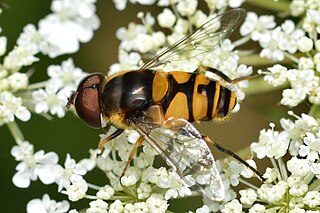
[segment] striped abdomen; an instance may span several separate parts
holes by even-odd
[[[161,105],[163,109],[166,118],[172,117],[183,118],[191,122],[194,121],[206,121],[227,116],[236,104],[236,97],[235,93],[227,88],[222,86],[217,82],[210,80],[203,75],[194,73],[189,73],[177,71],[178,72],[171,72],[167,73],[161,72],[156,72],[153,81],[153,101]]]
[[[236,103],[236,97],[234,92],[214,81],[210,80],[203,75],[194,73],[189,73],[177,71],[175,72],[169,72],[146,70],[136,70],[123,73],[109,79],[102,88],[100,106],[105,117],[109,118],[109,121],[119,127],[125,126],[127,118],[136,116],[153,105],[159,105],[162,107],[165,119],[170,117],[183,118],[189,121],[207,121],[216,118],[224,118],[233,109]]]

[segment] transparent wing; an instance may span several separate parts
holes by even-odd
[[[195,30],[191,33],[169,47],[153,58],[142,66],[141,69],[155,68],[155,67],[166,64],[173,61],[179,60],[186,60],[209,51],[213,50],[216,45],[222,40],[228,37],[231,33],[236,27],[243,19],[245,15],[245,10],[241,9],[234,9],[225,12],[214,17]]]
[[[171,118],[167,120],[162,124],[159,124],[146,121],[143,117],[133,122],[133,125],[140,135],[143,135],[148,143],[161,155],[169,166],[181,177],[184,182],[191,190],[195,190],[201,192],[206,197],[212,200],[217,200],[219,201],[223,199],[225,195],[225,190],[218,170],[216,167],[215,161],[211,152],[205,141],[202,139],[201,135],[192,124],[183,119],[175,119]]]

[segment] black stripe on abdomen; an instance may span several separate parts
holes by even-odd
[[[188,115],[189,115],[188,121],[193,122],[194,120],[192,105],[193,105],[193,93],[195,81],[197,74],[191,74],[189,80],[183,83],[178,83],[172,75],[168,75],[168,83],[169,83],[168,87],[168,91],[165,97],[162,102],[162,106],[165,113],[166,112],[171,102],[175,97],[177,93],[181,92],[185,94],[187,98]]]
[[[231,95],[231,91],[230,90],[226,88],[221,86],[220,89],[220,91],[218,103],[218,109],[217,116],[220,117],[224,117],[228,114],[229,110],[230,100]]]

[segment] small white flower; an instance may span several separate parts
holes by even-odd
[[[317,121],[311,116],[308,115],[303,113],[302,112],[301,117],[298,116],[293,114],[293,112],[289,111],[289,115],[293,115],[298,119],[294,122],[288,119],[284,119],[284,118],[280,119],[280,123],[283,129],[288,133],[291,140],[289,151],[292,156],[294,156],[298,155],[298,152],[300,147],[303,143],[302,137],[305,135],[305,132],[313,132],[315,133],[319,129]]]
[[[168,184],[164,184],[165,181],[168,180],[168,173],[166,169],[166,168],[163,167],[155,169],[151,167],[149,167],[147,171],[148,171],[145,175],[148,181],[150,181],[152,183],[156,184],[161,187],[164,188],[168,188],[169,185]]]
[[[304,31],[300,29],[295,29],[295,25],[293,21],[289,20],[287,20],[281,25],[281,29],[283,33],[281,37],[279,39],[279,48],[282,50],[287,51],[292,54],[296,52],[299,45],[299,39],[304,35]]]
[[[299,60],[298,66],[300,70],[309,70],[314,69],[314,65],[315,65],[314,63],[315,61],[316,65],[318,63],[316,57],[317,53],[314,57],[314,61],[313,63],[313,60],[310,58],[304,57],[300,57]],[[320,57],[320,54],[319,55]]]
[[[123,186],[130,186],[134,185],[138,182],[140,178],[140,173],[139,175],[138,169],[134,168],[135,167],[132,167],[128,168],[128,169],[124,175],[125,176],[122,176],[120,181]]]
[[[311,37],[315,37],[318,32],[319,34],[320,30],[320,26],[319,28],[320,22],[320,17],[319,12],[318,10],[314,8],[310,8],[309,10],[308,8],[306,15],[307,15],[303,22],[302,28],[307,32],[309,33]],[[311,4],[310,6],[312,7]]]
[[[287,180],[289,188],[290,188],[289,191],[290,194],[297,197],[304,195],[308,190],[308,185],[304,183],[300,177],[294,177],[290,176]]]
[[[156,32],[155,32],[151,34],[151,38],[153,42],[153,46],[154,46],[153,48],[157,49],[162,46],[165,42],[166,41],[166,37],[164,33],[160,31]]]
[[[206,14],[202,11],[201,10],[197,10],[194,15],[190,18],[190,21],[194,26],[199,27],[203,24],[208,20],[208,18],[207,14]]]
[[[42,51],[42,53],[46,54],[47,50],[47,44],[44,37],[37,31],[36,27],[32,24],[28,24],[24,27],[23,32],[22,32],[17,40],[17,44],[20,46],[22,46],[26,47],[31,50],[33,54],[37,54],[40,51]]]
[[[147,29],[143,25],[139,24],[136,24],[132,22],[128,25],[127,29],[123,27],[118,29],[116,33],[117,38],[122,41],[120,42],[119,48],[124,50],[127,52],[129,52],[133,50],[135,45],[135,41],[137,37],[137,35],[147,33]]]
[[[124,207],[124,213],[136,212],[134,211],[136,211],[135,206],[131,203],[127,203]]]
[[[108,207],[108,203],[107,203],[104,201],[100,199],[96,199],[98,200],[91,201],[89,204],[90,208],[89,207],[86,211],[86,213],[107,213]]]
[[[63,169],[60,165],[56,178],[55,177],[55,181],[58,185],[59,186],[58,191],[61,191],[63,187],[70,185],[70,183],[71,179],[77,177],[75,178],[81,179],[83,175],[85,175],[87,171],[83,165],[79,164],[77,164],[75,160],[71,158],[69,154],[67,154],[66,159],[64,164],[64,168]]]
[[[22,104],[22,98],[18,97],[16,97],[11,93],[7,91],[2,91],[4,92],[0,92],[0,126],[6,123],[12,122],[16,119],[13,117],[17,117],[19,120],[23,121],[27,121],[31,118],[31,114],[29,110],[24,106]]]
[[[257,193],[259,198],[266,201],[271,203],[278,202],[283,199],[288,189],[288,184],[284,181],[280,181],[275,185],[270,185],[264,184],[258,189]]]
[[[138,187],[137,190],[138,195],[138,199],[142,200],[148,198],[150,195],[152,191],[152,189],[150,185],[146,183],[142,182],[141,182]]]
[[[312,162],[314,162],[319,159],[320,147],[320,138],[316,138],[314,134],[307,132],[306,131],[306,136],[303,140],[305,145],[301,145],[299,151],[299,155],[303,157],[305,157]]]
[[[197,209],[196,212],[197,213],[209,213],[210,211],[209,207],[207,205],[203,205],[203,206]]]
[[[129,0],[113,0],[114,3],[116,8],[117,9],[121,11],[125,9],[127,4],[127,1]]]
[[[310,167],[311,172],[313,172],[319,180],[320,178],[320,163],[312,163],[311,168]]]
[[[166,192],[165,197],[165,199],[168,200],[172,197],[176,199],[178,195],[182,197],[186,196],[190,196],[192,193],[190,189],[188,187],[184,186],[183,182],[180,176],[175,172],[169,172],[168,181],[168,182],[170,186],[168,188],[170,189]]]
[[[33,92],[32,94],[35,104],[35,112],[40,114],[41,113],[46,113],[50,112],[52,115],[56,115],[61,118],[65,115],[65,108],[64,108],[67,102],[67,100],[66,95],[64,91],[59,91],[60,87],[59,83],[56,83],[56,81],[49,81],[46,85],[45,90],[43,89],[39,89]]]
[[[176,22],[176,18],[174,14],[170,9],[166,8],[157,16],[157,18],[158,22],[161,27],[167,28],[171,28],[174,24]]]
[[[316,207],[320,205],[320,192],[316,191],[309,191],[303,199],[302,202],[312,208]]]
[[[139,53],[135,52],[131,52],[129,53],[121,49],[120,48],[118,55],[118,57],[119,63],[116,63],[110,66],[110,71],[109,69],[108,75],[110,75],[114,74],[123,70],[134,69],[140,67],[138,66],[141,61],[141,57]]]
[[[119,200],[115,200],[111,205],[110,203],[109,213],[116,213],[123,212],[124,208],[124,204]]]
[[[164,199],[163,195],[159,194],[153,194],[146,200],[146,204],[150,212],[159,213],[164,213],[167,209],[169,205],[165,199]]]
[[[228,5],[232,8],[237,8],[241,6],[243,2],[244,4],[245,0],[229,0],[228,3]]]
[[[115,191],[111,186],[107,185],[104,185],[106,186],[100,188],[98,192],[96,194],[99,199],[107,200],[111,198],[114,195]]]
[[[264,178],[266,178],[266,182],[265,180],[266,183],[271,183],[276,180],[279,176],[280,175],[278,170],[274,168],[270,168],[268,167],[263,175]]]
[[[20,89],[25,89],[28,85],[29,81],[28,79],[28,75],[24,73],[16,72],[15,72],[7,78],[9,86],[10,86],[13,91],[22,90]]]
[[[297,16],[302,15],[305,11],[305,1],[297,0],[293,0],[290,4],[290,12],[293,16]]]
[[[174,32],[178,34],[187,34],[187,32],[189,28],[189,22],[184,19],[179,18],[176,23],[174,27]]]
[[[300,102],[304,100],[306,96],[306,92],[304,91],[302,87],[297,88],[293,89],[287,89],[283,90],[282,95],[283,97],[280,102],[282,105],[286,105],[292,107],[297,106]]]
[[[227,167],[223,169],[222,180],[225,182],[227,182],[233,186],[237,186],[239,183],[239,178],[240,174],[242,171],[244,167],[245,166],[241,164],[236,161],[232,160],[231,162],[227,162],[228,166]]]
[[[47,68],[47,73],[51,80],[55,82],[55,84],[61,85],[61,87],[70,87],[74,89],[75,89],[79,82],[86,74],[79,68],[75,67],[73,60],[70,58],[61,63],[61,65],[52,65]],[[70,94],[65,94],[68,95]]]
[[[266,30],[271,29],[273,29],[276,25],[275,21],[274,20],[274,16],[268,16],[266,15],[258,17],[256,13],[252,12],[248,12],[245,20],[240,29],[240,33],[243,37],[244,36],[250,35],[252,40],[256,41],[260,40],[260,38],[266,34]]]
[[[302,201],[303,197],[293,197],[290,199],[289,206],[292,208],[303,208],[304,206],[303,202]]]
[[[234,75],[235,70],[237,70],[238,66],[239,54],[238,56],[237,51],[233,51],[234,47],[234,46],[229,39],[225,39],[227,40],[223,40],[219,46],[213,50],[213,52],[206,55],[206,57],[202,60],[203,65],[212,67],[217,69],[223,72],[228,76],[232,78],[235,77],[239,77],[237,76],[231,76]]]
[[[261,37],[260,36],[259,42],[261,47],[263,48],[261,52],[260,53],[260,57],[265,57],[273,61],[282,61],[284,58],[284,54],[282,50],[280,49],[279,42],[280,38],[284,36],[282,35],[285,33],[282,32],[280,27],[278,27],[274,29],[270,31],[269,31]]]
[[[5,54],[7,46],[7,38],[3,36],[0,36],[0,56],[3,56]]]
[[[255,173],[249,168],[247,167],[243,169],[240,174],[242,174],[240,175],[246,178],[252,178],[254,175]],[[245,161],[247,162],[247,163],[254,168],[257,169],[257,166],[255,162],[251,159]]]
[[[25,188],[29,187],[31,180],[34,181],[38,178],[45,184],[49,184],[53,183],[56,175],[58,164],[57,166],[58,161],[58,157],[56,153],[50,152],[45,154],[43,150],[41,150],[35,153],[34,154],[33,145],[26,141],[17,146],[14,146],[11,150],[11,154],[17,161],[21,161],[16,167],[17,173],[13,176],[12,180],[14,184],[18,187]]]
[[[135,50],[142,53],[146,53],[150,51],[155,47],[154,42],[150,34],[143,34],[141,33],[137,35],[135,41],[134,39],[134,44],[133,46],[134,50]]]
[[[279,133],[278,131],[274,131],[273,129],[264,130],[266,129],[260,131],[259,142],[255,142],[251,144],[251,150],[256,153],[257,157],[260,159],[264,158],[266,156],[269,158],[273,157],[277,159],[285,155],[289,145],[290,139],[288,133],[284,131]]]
[[[88,189],[88,186],[85,180],[80,176],[72,176],[70,179],[70,184],[65,186],[65,190],[61,192],[68,195],[68,199],[71,201],[77,201],[81,199],[85,196]]]
[[[265,73],[264,80],[267,82],[271,84],[275,87],[283,84],[286,82],[287,78],[286,76],[287,68],[279,64],[277,64],[272,67],[268,67],[267,69],[271,72],[263,72],[264,75]]]
[[[255,190],[251,189],[247,189],[245,190],[240,190],[239,193],[241,196],[240,200],[242,204],[248,205],[252,205],[256,200],[257,198],[257,194]]]
[[[69,210],[70,204],[66,201],[56,202],[55,200],[51,200],[49,196],[46,194],[44,194],[41,201],[41,199],[34,199],[28,202],[27,207],[27,213],[53,213],[51,212],[62,213],[66,212]]]
[[[249,210],[249,213],[264,213],[266,211],[266,207],[264,205],[258,204],[254,204],[253,207],[252,206]]]
[[[39,22],[39,31],[41,35],[45,38],[48,43],[48,55],[51,57],[55,57],[63,54],[76,52],[79,48],[79,42],[87,42],[91,39],[93,35],[93,31],[99,27],[100,23],[98,18],[95,13],[95,7],[92,1],[70,0],[63,1],[53,0],[51,8],[54,12],[43,19]]]
[[[309,160],[303,159],[298,159],[297,157],[293,157],[288,161],[287,162],[287,167],[288,171],[290,171],[294,177],[302,177],[302,178],[306,176],[306,175],[310,173],[311,166],[311,162]]]
[[[4,64],[3,64],[5,68],[11,70],[15,71],[24,66],[28,66],[39,60],[39,59],[35,57],[31,49],[28,48],[30,47],[18,46],[17,46],[4,58]]]
[[[298,44],[298,48],[300,52],[307,52],[311,51],[313,47],[313,43],[312,39],[309,38],[305,36],[301,37],[298,41],[297,46]]]
[[[182,1],[178,1],[177,8],[178,12],[183,16],[190,16],[194,14],[196,10],[198,3],[198,1],[196,0],[180,0]]]
[[[242,204],[237,200],[236,199],[232,200],[230,203],[229,201],[221,211],[223,213],[241,213],[242,211]]]

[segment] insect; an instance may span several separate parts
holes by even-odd
[[[130,154],[127,164],[123,171],[123,176],[136,151],[143,141],[148,142],[165,160],[170,167],[184,180],[185,184],[198,191],[208,198],[214,200],[220,200],[224,198],[224,188],[213,157],[207,144],[212,144],[222,151],[236,158],[254,171],[262,178],[261,174],[232,152],[212,141],[209,137],[201,135],[190,122],[208,121],[226,117],[233,109],[237,102],[235,92],[229,89],[226,85],[250,78],[250,76],[231,80],[223,73],[213,68],[202,66],[197,68],[194,73],[179,71],[165,72],[155,68],[175,60],[177,56],[186,55],[184,59],[180,56],[179,60],[187,59],[210,51],[223,39],[227,37],[243,19],[245,15],[245,11],[241,9],[234,9],[216,16],[205,23],[197,29],[168,48],[143,65],[140,69],[120,72],[114,75],[106,76],[100,73],[92,74],[84,78],[68,100],[67,108],[74,105],[79,118],[88,125],[94,128],[104,128],[107,132],[112,124],[118,129],[99,143],[99,148],[103,150],[103,145],[120,135],[126,129],[134,129],[141,135]],[[205,71],[212,72],[221,78],[221,82],[209,79],[202,73]]]

